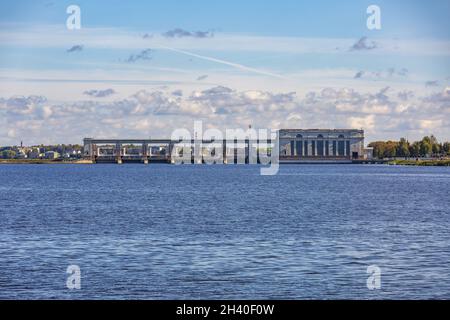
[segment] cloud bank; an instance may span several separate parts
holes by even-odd
[[[415,97],[412,92],[404,91],[397,92],[388,87],[372,92],[360,92],[351,88],[325,88],[321,90],[308,92],[300,97],[294,92],[277,93],[266,91],[241,91],[226,87],[218,86],[185,94],[179,90],[167,92],[159,91],[140,90],[125,98],[102,102],[98,100],[77,101],[72,103],[52,103],[44,96],[15,96],[7,98],[0,98],[0,117],[5,120],[1,133],[2,144],[13,143],[19,138],[28,143],[80,143],[83,137],[168,137],[175,128],[191,128],[194,120],[203,120],[206,127],[225,128],[247,128],[250,123],[255,128],[364,128],[369,141],[387,138],[398,138],[407,134],[410,139],[433,133],[439,138],[448,140],[450,136],[450,87],[425,96]]]

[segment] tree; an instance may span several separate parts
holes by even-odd
[[[2,152],[2,158],[5,159],[11,159],[15,157],[16,156],[16,152],[12,150],[5,150],[3,151]]]
[[[441,151],[441,148],[439,144],[437,143],[435,144],[433,144],[432,147],[432,151],[433,155],[439,155]]]
[[[398,142],[393,141],[389,141],[385,143],[385,148],[383,156],[385,158],[392,158],[396,156],[397,146],[398,146]]]
[[[432,135],[423,137],[422,140],[414,142],[411,145],[405,138],[401,138],[400,141],[378,141],[370,143],[368,146],[374,149],[373,153],[374,157],[379,158],[406,157],[423,157],[432,155],[437,157],[440,156],[450,155],[450,142],[439,143],[435,136]]]
[[[430,143],[433,144],[431,145],[438,144],[437,138],[433,135],[431,135],[430,138]]]
[[[439,142],[438,142],[436,137],[433,135],[431,135],[430,138],[430,142],[432,146],[432,154],[436,156],[440,154],[440,150],[441,150]]]
[[[445,142],[444,144],[443,142],[442,149],[443,153],[447,155],[450,155],[450,142]]]
[[[420,143],[420,155],[423,156],[427,156],[431,154],[432,152],[432,140],[430,137],[426,136],[427,137],[424,137]]]
[[[384,157],[385,146],[385,142],[381,141],[377,141],[369,144],[368,146],[373,148],[373,156],[380,159]]]
[[[397,148],[397,153],[396,155],[400,157],[409,157],[410,155],[409,146],[410,148],[409,143],[405,138],[401,138]]]
[[[416,141],[410,147],[409,152],[410,150],[410,155],[414,157],[419,157],[420,155],[420,142]]]

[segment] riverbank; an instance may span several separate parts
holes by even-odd
[[[435,160],[397,160],[385,161],[381,160],[377,161],[373,160],[369,161],[366,160],[362,161],[345,162],[345,163],[364,164],[382,164],[395,165],[418,166],[450,166],[450,159],[437,159]],[[3,164],[93,164],[93,161],[84,159],[76,160],[62,160],[40,159],[0,159],[0,165]],[[320,164],[325,164],[328,162],[314,162]],[[331,164],[339,164],[337,161]],[[305,162],[304,164],[313,164],[311,163]],[[300,164],[300,162],[292,162],[295,163]]]
[[[397,165],[418,166],[450,166],[450,159],[438,159],[434,160],[394,160],[387,163],[390,165]]]

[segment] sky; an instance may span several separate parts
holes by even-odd
[[[418,1],[411,0],[369,1],[297,1],[234,1],[135,1],[85,1],[18,0],[0,2],[0,145],[63,143],[81,143],[84,137],[107,138],[169,138],[174,129],[185,128],[192,131],[195,120],[202,120],[205,128],[278,128],[352,128],[365,130],[366,142],[404,137],[412,141],[433,133],[440,141],[450,141],[450,0]],[[380,8],[380,29],[369,29],[367,8],[372,4]],[[74,4],[80,8],[80,29],[68,29],[66,20],[73,21],[66,8]]]

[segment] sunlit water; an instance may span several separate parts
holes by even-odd
[[[299,299],[303,298],[338,299],[450,298],[450,169],[444,168],[355,165],[284,165],[277,176],[260,176],[257,166],[240,166],[106,165],[0,165],[0,298],[43,299],[53,298],[72,299]],[[81,267],[81,290],[69,290],[66,286],[66,268],[73,263]],[[367,269],[371,264],[381,267],[381,290],[369,290],[366,285]]]

